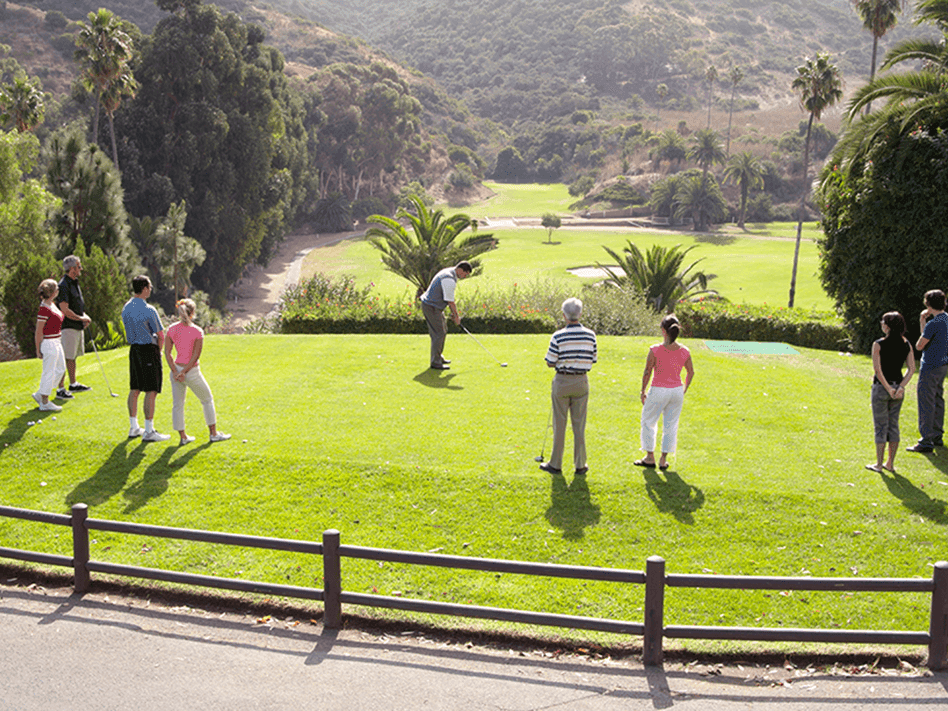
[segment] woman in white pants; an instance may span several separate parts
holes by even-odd
[[[35,332],[35,344],[37,357],[42,359],[42,373],[39,389],[32,396],[41,410],[57,412],[63,409],[48,399],[67,370],[64,353],[61,343],[61,330],[64,316],[54,301],[59,292],[57,281],[46,278],[39,286],[38,292],[42,301],[38,313]]]
[[[189,387],[201,401],[205,422],[209,429],[210,441],[217,442],[229,439],[231,435],[218,432],[216,425],[216,413],[212,393],[200,370],[199,361],[203,346],[204,331],[193,323],[196,305],[193,300],[185,298],[177,302],[178,323],[173,324],[166,333],[164,344],[164,352],[171,376],[173,402],[172,417],[174,429],[179,432],[181,446],[195,441],[195,437],[186,435],[184,409],[187,390]],[[172,349],[176,349],[176,357],[172,358]]]
[[[655,468],[656,464],[655,455],[658,419],[664,415],[661,457],[657,467],[663,470],[668,468],[667,455],[676,452],[678,426],[684,398],[695,373],[689,349],[677,343],[680,327],[677,317],[671,314],[663,318],[660,325],[664,343],[653,345],[649,351],[643,376],[640,398],[643,404],[641,420],[641,447],[646,453],[645,457],[634,462],[638,467]],[[680,381],[682,368],[687,372],[685,382]]]

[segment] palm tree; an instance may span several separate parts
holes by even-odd
[[[125,97],[134,98],[140,85],[127,69],[114,79],[101,95],[101,104],[106,113],[109,123],[113,162],[118,170],[119,168],[116,139],[114,125],[114,115],[120,106],[122,101]]]
[[[683,178],[676,195],[677,205],[675,215],[680,219],[690,215],[693,220],[695,231],[705,231],[711,223],[723,220],[726,212],[726,203],[719,185],[713,176],[705,175],[694,175]]]
[[[713,85],[719,76],[716,69],[712,64],[706,69],[705,78],[707,81],[709,86],[708,93],[708,111],[707,128],[710,129],[711,119],[711,110],[713,101]]]
[[[442,209],[431,211],[418,196],[412,195],[410,199],[414,207],[413,211],[399,209],[395,219],[380,215],[368,216],[367,222],[376,223],[382,227],[371,227],[365,232],[371,245],[382,252],[381,260],[388,270],[405,278],[416,287],[416,296],[420,296],[440,269],[465,260],[471,262],[475,274],[480,272],[480,264],[476,257],[496,247],[497,241],[492,234],[475,234],[459,240],[459,235],[475,223],[468,215],[457,214],[445,219]],[[412,230],[411,234],[401,221],[407,221]]]
[[[687,156],[701,167],[703,176],[706,177],[710,168],[714,164],[724,163],[725,154],[721,144],[721,137],[717,132],[710,129],[702,129],[695,132],[692,146]]]
[[[809,114],[804,146],[803,185],[799,210],[797,231],[789,296],[789,308],[794,306],[797,273],[803,221],[805,212],[805,204],[810,188],[807,178],[809,163],[809,148],[812,126],[815,119],[819,119],[826,108],[836,103],[842,96],[842,86],[838,68],[831,62],[828,53],[819,52],[814,59],[807,58],[804,64],[796,68],[797,74],[790,86],[799,93],[801,105]]]
[[[3,123],[12,122],[19,133],[32,132],[34,128],[42,122],[45,111],[45,105],[43,95],[35,81],[31,82],[24,78],[14,78],[12,86],[0,88],[0,119]]]
[[[747,202],[750,188],[762,188],[764,184],[764,169],[759,160],[748,150],[731,157],[724,171],[725,179],[738,185],[741,193],[741,200],[738,227],[744,230]]]
[[[128,65],[133,55],[133,44],[131,38],[122,28],[119,18],[108,10],[101,8],[96,12],[90,12],[88,16],[89,24],[82,23],[76,38],[75,58],[83,67],[81,80],[87,89],[95,91],[96,102],[93,127],[93,143],[98,143],[98,126],[103,94],[107,92],[115,81],[125,73],[129,72]]]
[[[665,99],[669,92],[668,86],[664,83],[659,83],[656,88],[656,93],[658,97],[659,101],[658,108],[656,116],[656,124],[658,124],[660,120],[660,111]]]
[[[678,205],[678,194],[683,180],[688,174],[676,174],[658,181],[651,186],[651,193],[648,205],[656,215],[673,217]]]
[[[667,160],[670,167],[673,161],[678,165],[687,157],[687,150],[684,138],[676,130],[668,129],[660,134],[658,138],[658,145],[653,155],[655,163],[657,169],[662,160]]]
[[[730,154],[730,146],[732,119],[737,85],[741,82],[744,76],[743,72],[740,67],[736,66],[730,70],[728,77],[731,83],[731,94],[729,106],[729,117],[725,152],[728,157]]]
[[[703,259],[697,260],[684,269],[680,268],[685,258],[696,245],[683,250],[680,245],[669,248],[654,244],[645,255],[629,240],[620,254],[607,247],[602,247],[615,261],[618,270],[612,265],[597,265],[606,273],[610,275],[605,282],[609,286],[634,289],[644,294],[647,302],[657,311],[672,312],[678,302],[699,296],[718,293],[707,288],[707,283],[717,276],[698,271],[691,273],[692,269]]]
[[[863,21],[863,27],[873,35],[873,43],[871,60],[870,83],[875,76],[878,44],[880,38],[884,36],[897,22],[897,14],[904,10],[905,0],[850,0],[854,9]],[[871,107],[867,103],[866,113],[871,112]]]

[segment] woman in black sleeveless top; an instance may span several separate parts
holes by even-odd
[[[874,379],[871,392],[871,402],[875,433],[876,453],[876,464],[866,464],[867,469],[881,473],[883,469],[894,473],[894,459],[899,446],[899,416],[904,397],[905,390],[915,371],[914,350],[904,337],[905,321],[899,312],[888,312],[882,316],[881,327],[886,336],[873,342],[872,359],[874,371]],[[888,444],[888,460],[883,464],[886,444]],[[903,377],[902,366],[907,365],[908,369]]]

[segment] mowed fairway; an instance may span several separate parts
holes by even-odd
[[[425,336],[209,336],[201,365],[216,395],[220,428],[235,435],[230,442],[208,445],[198,403],[189,397],[187,417],[195,445],[128,441],[125,401],[126,350],[101,353],[110,380],[122,397],[110,398],[92,355],[79,360],[79,376],[96,388],[66,404],[62,413],[29,427],[39,414],[29,397],[39,379],[39,360],[0,364],[0,477],[5,505],[65,513],[73,502],[89,503],[91,517],[313,540],[329,527],[341,530],[343,543],[500,558],[643,569],[648,555],[663,555],[671,572],[876,577],[930,577],[934,561],[946,558],[948,454],[926,457],[900,452],[897,477],[864,470],[873,453],[868,396],[871,367],[867,358],[804,349],[798,356],[745,357],[716,354],[692,340],[696,379],[684,409],[679,453],[666,473],[637,469],[639,414],[638,391],[648,338],[601,338],[599,363],[592,373],[588,430],[589,474],[552,478],[536,468],[549,412],[549,371],[543,364],[546,336],[478,336],[483,344],[510,367],[501,369],[471,339],[450,333],[446,350],[453,370],[440,374],[426,369],[428,342]],[[349,590],[641,620],[642,588],[344,561],[343,586]],[[665,623],[927,629],[928,601],[924,595],[686,591],[668,590]],[[96,532],[91,554],[99,560],[321,587],[321,560],[313,558]],[[70,555],[69,533],[64,528],[4,520],[0,522],[0,545]],[[903,412],[903,439],[911,442],[916,414],[913,387]],[[158,428],[170,431],[170,387],[158,400]]]

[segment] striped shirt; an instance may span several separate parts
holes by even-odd
[[[583,326],[579,323],[570,323],[565,327],[555,332],[551,337],[549,348],[545,357],[545,361],[554,367],[558,373],[573,374],[581,374],[589,372],[593,364],[597,362],[597,343],[595,333],[590,329]]]

